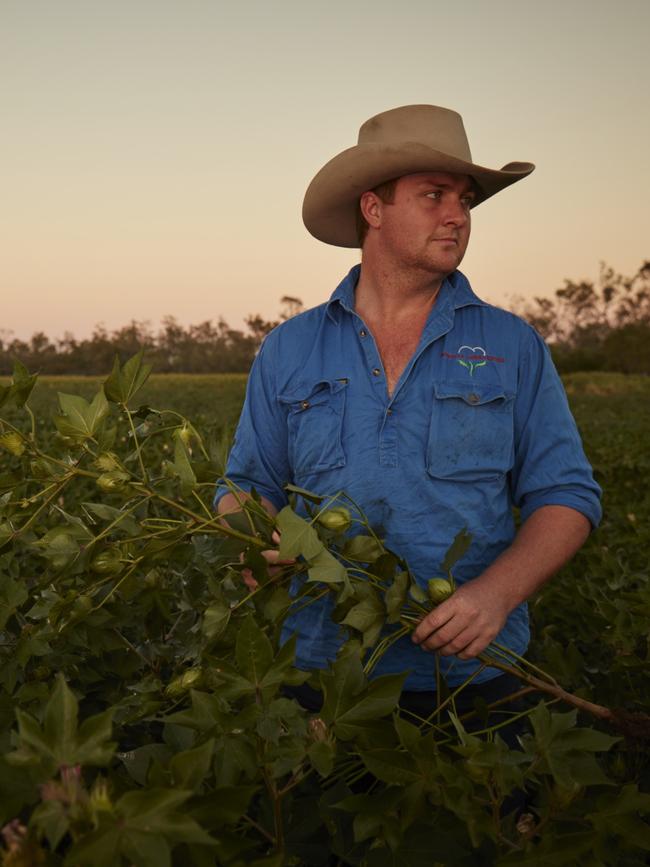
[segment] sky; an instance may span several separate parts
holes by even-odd
[[[373,114],[404,104],[431,103],[461,112],[475,162],[496,169],[515,159],[536,163],[535,173],[473,210],[472,238],[462,267],[480,298],[506,307],[513,298],[552,294],[567,279],[597,279],[600,261],[632,275],[650,255],[648,227],[650,111],[649,0],[455,0],[326,0],[0,0],[0,337],[27,338],[40,330],[55,340],[70,332],[81,339],[100,322],[111,331],[133,320],[148,321],[155,330],[166,314],[186,325],[222,318],[238,329],[250,312],[276,319],[282,295],[299,297],[307,308],[326,300],[360,253],[330,246],[311,238],[301,222],[302,197],[311,177],[333,156],[356,143],[359,126]]]

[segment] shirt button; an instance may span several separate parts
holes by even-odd
[[[480,398],[476,393],[472,393],[468,395],[468,399],[469,403],[473,404],[477,404],[479,402]]]
[[[364,338],[367,336],[367,332],[365,329],[361,329],[359,333],[362,338]]]
[[[390,416],[394,413],[393,412],[392,408],[388,408],[386,412],[387,415]]]
[[[381,370],[377,367],[373,369],[372,372],[374,376],[378,376],[381,374]]]
[[[301,402],[301,408],[304,410],[308,409],[310,405],[309,402],[310,401],[304,400],[302,401]]]

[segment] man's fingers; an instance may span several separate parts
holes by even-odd
[[[274,549],[270,549],[261,552],[263,557],[269,564],[278,565],[289,565],[295,563],[295,559],[280,559],[278,551]]]
[[[463,651],[458,654],[459,659],[465,660],[472,659],[476,657],[483,652],[490,642],[490,641],[482,637],[478,637],[471,642]]]
[[[454,615],[453,608],[446,602],[440,605],[433,611],[424,617],[417,626],[412,635],[412,640],[417,644],[423,643],[430,635],[438,630],[446,624]]]

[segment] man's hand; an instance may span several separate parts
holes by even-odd
[[[296,562],[294,559],[279,559],[279,551],[276,549],[268,549],[260,552],[269,565],[269,575],[272,577],[281,571],[280,567],[284,565],[290,565]],[[246,568],[242,570],[242,577],[247,588],[251,591],[255,590],[259,585],[253,576],[252,571]],[[273,531],[272,536],[272,541],[279,546],[280,542],[280,536],[277,531]]]
[[[220,499],[218,506],[218,513],[221,517],[241,511],[244,503],[250,495],[242,491],[236,495],[229,492]],[[265,560],[270,564],[269,573],[272,576],[280,571],[280,566],[293,564],[296,560],[280,560],[278,549],[269,549],[261,552]],[[253,591],[259,586],[250,569],[242,569],[242,577],[249,591]],[[277,509],[267,498],[261,497],[262,506],[271,517],[277,516]],[[272,541],[279,546],[280,536],[276,530],[272,532]]]
[[[526,600],[575,554],[589,535],[590,525],[586,517],[574,509],[559,505],[546,505],[534,512],[521,527],[513,543],[478,577],[462,585],[444,602],[423,618],[413,634],[413,641],[425,649],[447,655],[455,654],[462,659],[469,659],[479,655],[497,635],[503,626],[509,613]]]
[[[455,654],[461,659],[469,659],[479,655],[498,634],[505,623],[509,610],[506,604],[477,579],[462,585],[446,600],[425,616],[413,633],[412,639],[424,649],[431,651],[436,651],[445,656]]]

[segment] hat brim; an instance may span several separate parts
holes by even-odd
[[[529,175],[535,168],[534,164],[526,162],[510,162],[498,170],[491,169],[458,159],[417,142],[408,142],[391,145],[370,143],[349,148],[330,160],[314,177],[305,194],[302,215],[305,226],[312,235],[323,242],[337,246],[354,248],[359,246],[357,235],[357,209],[361,194],[391,179],[425,171],[443,171],[470,175],[478,186],[474,207],[508,186]]]

